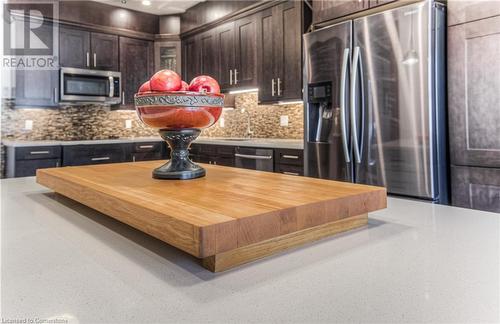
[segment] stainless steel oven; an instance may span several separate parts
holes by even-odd
[[[63,102],[99,102],[109,104],[119,104],[121,101],[121,73],[113,71],[90,70],[84,69],[62,67],[60,73],[60,100]]]
[[[237,147],[235,152],[235,167],[274,172],[273,159],[273,150],[271,149],[250,148],[244,147]]]

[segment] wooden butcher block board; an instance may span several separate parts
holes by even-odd
[[[99,211],[159,239],[203,260],[202,264],[213,271],[220,271],[314,240],[367,224],[367,213],[386,207],[386,192],[385,188],[341,182],[212,165],[202,165],[207,171],[206,177],[190,180],[156,180],[151,177],[152,170],[165,162],[153,161],[42,169],[37,170],[37,182],[61,194]]]

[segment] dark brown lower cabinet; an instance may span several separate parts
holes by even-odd
[[[193,162],[210,164],[226,166],[234,166],[234,159],[235,147],[227,145],[196,144],[195,144],[192,144],[190,150],[190,157]]]
[[[451,166],[451,173],[452,204],[455,206],[475,209],[500,213],[500,168],[483,168],[477,167]]]
[[[274,168],[274,172],[292,175],[303,176],[304,172],[303,150],[293,149],[274,149],[274,159],[275,163]]]
[[[54,146],[19,147],[10,146],[6,147],[6,178],[34,176],[37,169],[46,168],[57,167],[61,166],[61,147],[58,145]]]

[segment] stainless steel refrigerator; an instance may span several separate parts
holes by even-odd
[[[304,35],[305,169],[306,176],[383,186],[392,194],[427,199],[442,203],[448,203],[446,131],[445,36],[445,8],[442,4],[431,1],[424,1],[326,27]]]

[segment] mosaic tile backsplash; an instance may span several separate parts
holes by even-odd
[[[4,101],[2,105],[1,118],[1,139],[24,140],[84,140],[157,136],[157,131],[142,125],[135,112],[131,110],[120,110],[112,111],[107,107],[100,105],[66,106],[55,109],[14,109],[12,103]],[[215,137],[246,137],[248,129],[248,121],[250,121],[251,136],[258,138],[276,138],[301,139],[303,135],[303,104],[285,105],[258,105],[257,98],[257,93],[238,94],[235,99],[235,110],[225,110],[222,116],[224,128],[220,122],[210,128],[203,131],[202,136]],[[288,127],[280,126],[280,116],[288,116]],[[33,126],[31,130],[24,130],[26,120],[33,120]],[[1,151],[2,166],[0,172],[3,176],[4,149],[2,144]],[[125,128],[126,120],[132,120],[132,128]]]

